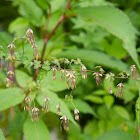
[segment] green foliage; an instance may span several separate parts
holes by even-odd
[[[1,22],[0,43],[0,125],[2,132],[0,129],[0,139],[19,140],[24,138],[28,140],[42,140],[51,139],[50,134],[58,137],[58,139],[79,140],[98,140],[123,139],[134,140],[133,136],[137,134],[136,139],[140,139],[140,135],[138,126],[140,123],[139,95],[140,91],[139,84],[139,77],[137,67],[139,67],[139,57],[138,57],[140,42],[138,37],[140,29],[139,18],[140,20],[139,7],[140,1],[125,0],[123,1],[111,0],[72,0],[70,6],[67,0],[16,0],[8,1],[4,0],[0,2],[0,18]],[[113,95],[118,92],[122,92],[123,96],[117,98]],[[10,47],[6,47],[12,42],[15,46],[14,51]],[[122,91],[118,91],[119,83],[123,83]],[[65,132],[65,125],[69,127],[69,131]],[[64,130],[60,132],[59,124]],[[101,82],[103,86],[97,86]],[[75,118],[79,115],[79,121]],[[10,74],[13,70],[14,75]],[[133,68],[129,69],[132,64]],[[67,116],[69,121],[67,122]]]
[[[2,111],[9,108],[9,107],[17,105],[23,101],[25,96],[23,89],[17,88],[9,88],[7,89],[0,89],[0,111]]]
[[[46,140],[46,139],[50,140],[50,135],[48,129],[45,124],[41,119],[37,122],[33,122],[29,119],[28,118],[24,124],[23,130],[24,129],[23,131],[25,135],[25,138],[28,140],[37,140],[41,139],[42,140]]]
[[[1,130],[0,128],[0,138],[1,140],[5,140],[5,139]]]
[[[76,12],[82,16],[86,17],[100,26],[108,30],[109,32],[123,40],[124,44],[124,48],[126,49],[138,66],[139,66],[139,64],[136,52],[135,45],[135,37],[136,32],[129,19],[123,12],[117,9],[112,7],[102,6],[96,6],[98,7],[94,7],[86,8],[76,9]],[[121,18],[123,20],[118,20]]]

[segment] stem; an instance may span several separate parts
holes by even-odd
[[[65,12],[64,12],[60,18],[58,22],[54,28],[49,35],[50,36],[45,35],[44,33],[45,33],[47,32],[43,32],[43,33],[44,38],[43,37],[44,43],[42,51],[41,57],[40,60],[42,65],[44,55],[45,53],[46,48],[48,40],[50,40],[52,36],[53,36],[55,32],[62,22],[66,19]],[[49,20],[51,13],[51,9],[50,12],[49,12],[46,24],[46,31],[47,31]],[[65,9],[67,10],[68,9],[72,6],[70,5],[72,0],[68,0],[68,2]],[[37,75],[39,71],[40,68],[38,68],[35,73],[35,75],[33,79],[35,81],[36,81]]]

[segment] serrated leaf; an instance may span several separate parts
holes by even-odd
[[[2,111],[9,108],[9,107],[14,106],[20,103],[24,100],[25,96],[23,89],[17,88],[10,88],[6,89],[0,89],[0,111]]]
[[[75,122],[73,117],[70,112],[69,108],[67,106],[57,95],[57,94],[51,91],[50,91],[46,88],[42,88],[42,92],[48,97],[50,98],[50,104],[49,104],[51,109],[51,113],[52,112],[57,114],[57,108],[56,107],[58,104],[59,102],[61,105],[61,114],[62,116],[65,115],[69,118],[69,120],[73,122],[75,124],[77,123]],[[40,92],[39,94],[36,99],[37,99],[37,101],[42,107],[43,105],[43,99],[45,98],[44,95],[43,96]]]
[[[136,31],[134,28],[127,15],[120,10],[116,8],[109,6],[93,6],[95,7],[79,8],[75,9],[76,12],[81,16],[87,17],[89,19],[93,22],[100,26],[104,28],[108,31],[122,40],[123,40],[123,46],[128,52],[137,65],[139,66],[139,64],[137,55],[135,45]]]
[[[115,58],[116,57],[113,57],[109,56],[104,53],[98,51],[88,50],[81,50],[83,49],[79,50],[81,49],[74,51],[66,51],[62,52],[59,54],[57,55],[60,57],[64,57],[68,58],[72,59],[71,58],[75,59],[80,58],[82,61],[84,65],[85,62],[85,64],[89,62],[96,64],[101,64],[99,65],[105,66],[107,67],[116,69],[120,71],[128,70],[129,68],[129,66],[120,60]]]
[[[50,140],[51,138],[50,139],[50,134],[48,129],[45,124],[40,118],[39,121],[35,121],[33,122],[29,119],[27,119],[25,123],[24,122],[24,126],[23,129],[26,140],[40,140],[38,139],[43,140]]]

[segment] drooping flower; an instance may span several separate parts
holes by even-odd
[[[13,81],[12,81],[8,78],[6,76],[5,82],[6,80],[6,87],[9,88],[12,86]]]
[[[86,72],[86,68],[82,63],[82,69],[83,75],[82,73],[82,78],[85,79],[87,78]]]
[[[65,70],[61,70],[61,78],[64,83],[66,75],[66,70],[64,69]]]
[[[56,80],[56,73],[57,69],[54,67],[52,68],[53,74],[53,80]]]
[[[38,121],[39,121],[39,109],[36,107],[35,106],[32,110],[32,111],[31,121],[35,121],[33,120]]]
[[[71,72],[66,75],[67,79],[67,88],[70,89],[69,79],[70,81],[71,79],[71,89],[77,88],[76,87],[76,82],[75,75]]]
[[[76,107],[74,110],[75,118],[75,120],[79,120],[79,111]]]
[[[15,46],[12,42],[11,44],[8,45],[8,48],[10,48],[10,54],[11,54],[10,58],[11,60],[15,60],[14,50]]]
[[[57,110],[57,114],[60,115],[61,115],[61,113],[60,106],[61,106],[59,102],[57,106],[56,105]]]
[[[69,130],[68,122],[69,120],[67,116],[63,116],[59,119],[61,120],[60,124],[60,128],[62,131],[62,126],[63,124],[63,129],[67,131]]]
[[[43,106],[42,110],[46,113],[46,110],[48,113],[50,109],[49,108],[49,104],[50,98],[46,97],[45,98],[43,101]]]
[[[98,85],[102,85],[102,81],[101,78],[102,74],[98,72],[94,72],[93,74],[95,79],[96,79],[97,86]]]
[[[31,110],[31,99],[28,95],[25,99],[25,103],[24,110],[26,109],[27,111]]]
[[[115,93],[116,97],[118,96],[121,97],[123,96],[123,87],[124,87],[123,83],[119,83],[117,86],[117,89]]]
[[[130,69],[132,73],[132,78],[134,79],[139,77],[139,75],[136,69],[135,65],[131,65]]]

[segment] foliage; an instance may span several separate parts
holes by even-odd
[[[0,112],[0,139],[20,140],[24,138],[28,140],[38,140],[53,139],[52,132],[61,139],[66,139],[70,140],[74,139],[83,140],[93,139],[97,140],[116,139],[128,139],[133,140],[134,136],[140,140],[140,89],[139,82],[140,78],[138,74],[140,70],[139,57],[139,34],[140,26],[139,22],[140,18],[139,10],[140,4],[139,0],[131,1],[101,0],[48,0],[15,0],[7,1],[5,0],[1,2],[0,9],[1,15],[0,15],[2,31],[0,33]]]

